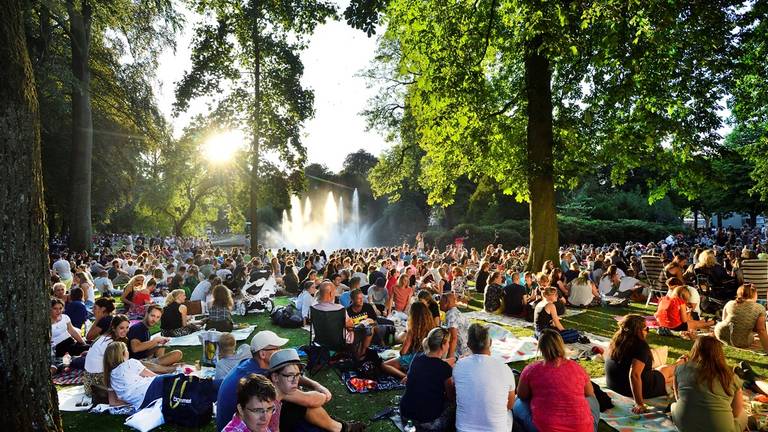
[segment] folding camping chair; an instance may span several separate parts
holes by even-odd
[[[743,275],[744,283],[750,283],[754,285],[758,294],[758,299],[764,299],[768,302],[768,260],[750,259],[746,259],[741,262],[740,266]]]
[[[641,261],[644,272],[645,280],[649,287],[649,292],[647,297],[646,306],[650,304],[651,299],[655,293],[661,296],[666,295],[668,289],[666,285],[666,277],[663,263],[660,257],[649,255],[641,255]]]
[[[313,374],[317,373],[325,366],[330,366],[331,352],[339,352],[346,351],[348,347],[345,336],[345,329],[346,313],[345,309],[340,309],[333,311],[323,311],[311,306],[310,311],[310,317],[311,321],[310,330],[308,360],[308,365],[307,369]]]

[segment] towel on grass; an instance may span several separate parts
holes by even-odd
[[[77,412],[90,410],[91,404],[91,398],[85,395],[83,384],[64,388],[57,391],[58,394],[59,410],[65,412]],[[82,406],[77,406],[79,404]]]
[[[515,327],[531,328],[534,326],[532,322],[528,322],[522,318],[518,318],[490,313],[482,310],[463,313],[468,318],[493,323]],[[566,318],[578,315],[586,312],[586,309],[578,309],[568,308],[562,318]]]
[[[350,380],[354,378],[358,378],[355,371],[344,371],[340,373],[340,378],[347,389],[352,393],[365,393],[392,390],[400,390],[405,389],[405,385],[401,383],[397,378],[387,375],[382,375],[376,380],[371,380],[376,382],[375,387],[369,388],[365,387],[358,389],[351,384]]]
[[[663,412],[673,400],[664,396],[655,398],[645,399],[645,403],[649,406],[649,412],[642,414],[636,414],[631,411],[635,401],[630,397],[623,396],[607,388],[604,376],[593,380],[596,383],[611,397],[614,407],[600,414],[600,418],[605,421],[608,425],[621,432],[643,431],[650,430],[661,432],[678,432],[669,415]]]
[[[202,329],[201,331],[195,332],[185,336],[177,337],[171,337],[166,346],[200,346],[200,340],[198,336],[204,331]],[[247,328],[232,330],[231,334],[235,337],[236,341],[241,341],[247,339],[256,327],[256,325],[249,325]],[[151,337],[153,338],[160,337],[161,333],[157,333]]]
[[[645,324],[647,328],[655,329],[660,327],[657,321],[655,316],[644,316],[645,320]],[[617,315],[613,317],[617,322],[621,321],[624,317],[624,316]]]
[[[83,379],[84,371],[79,369],[74,369],[70,368],[69,372],[61,372],[53,376],[52,380],[55,385],[64,386],[74,385],[78,385],[83,383]]]
[[[517,362],[531,359],[536,357],[538,349],[536,339],[532,337],[517,337],[507,330],[495,324],[489,324],[489,334],[492,340],[491,349],[491,356],[501,359],[505,363]]]

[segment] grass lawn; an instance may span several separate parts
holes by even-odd
[[[327,369],[313,377],[331,390],[334,396],[326,407],[332,416],[340,419],[366,421],[374,414],[392,403],[394,397],[401,393],[397,391],[393,391],[362,395],[349,393],[334,371]],[[656,306],[633,305],[625,308],[595,308],[577,316],[563,319],[566,326],[609,338],[617,326],[613,316],[634,313],[642,315],[652,315]],[[64,429],[68,431],[104,431],[133,430],[123,426],[124,417],[83,413],[62,413]],[[308,342],[308,332],[301,329],[284,329],[273,326],[266,314],[250,315],[245,319],[235,316],[236,322],[246,322],[257,325],[256,331],[263,329],[271,329],[283,337],[289,338],[288,346],[298,347]],[[726,347],[724,352],[732,364],[742,360],[748,361],[753,367],[758,375],[768,376],[768,357],[759,355],[754,352]],[[665,345],[669,347],[669,362],[689,351],[693,342],[674,337],[661,337],[652,332],[649,336],[649,344],[659,346]],[[593,378],[604,375],[602,362],[582,361],[580,363]],[[200,347],[181,347],[186,361],[191,363],[200,358],[201,352]],[[369,431],[385,431],[389,432],[398,430],[388,421],[379,421],[369,425]],[[507,327],[516,335],[523,336],[533,335],[532,329]],[[469,304],[469,309],[478,309],[482,307],[481,296],[476,296]],[[186,430],[175,426],[166,425],[157,431]],[[214,422],[200,431],[215,432]],[[522,369],[526,362],[511,363],[513,368]],[[601,421],[600,431],[614,431]],[[278,297],[276,304],[286,304],[288,299]]]

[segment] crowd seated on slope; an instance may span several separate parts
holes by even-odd
[[[525,430],[595,430],[595,413],[589,380],[581,367],[564,357],[563,344],[580,340],[578,329],[567,328],[563,320],[568,307],[594,307],[613,297],[642,301],[644,294],[657,296],[656,320],[662,327],[696,341],[690,359],[685,356],[672,365],[654,365],[644,317],[629,315],[622,320],[605,356],[607,387],[635,400],[634,412],[644,412],[644,400],[665,394],[673,382],[679,400],[671,415],[680,430],[692,430],[702,424],[733,424],[736,431],[744,422],[743,410],[734,407],[730,417],[691,420],[694,408],[708,399],[723,396],[736,401],[739,381],[724,373],[712,378],[708,371],[721,365],[722,344],[768,352],[764,301],[740,271],[744,259],[767,259],[764,232],[747,229],[738,232],[700,232],[694,238],[674,237],[648,244],[568,245],[560,248],[558,259],[545,262],[540,271],[526,271],[527,248],[506,249],[496,242],[480,249],[464,248],[463,241],[440,249],[424,243],[358,250],[310,251],[260,248],[251,254],[239,249],[218,249],[202,238],[98,236],[94,255],[58,250],[51,257],[51,294],[52,358],[75,357],[67,365],[85,369],[87,392],[95,385],[111,386],[122,400],[139,409],[155,396],[163,374],[173,372],[183,359],[181,351],[164,349],[170,339],[200,330],[186,309],[187,297],[201,302],[228,331],[241,283],[265,272],[277,276],[287,294],[298,296],[297,305],[305,324],[311,325],[310,309],[345,310],[345,327],[353,358],[363,360],[373,344],[382,343],[384,328],[399,318],[405,330],[393,338],[399,347],[399,357],[382,363],[381,370],[406,384],[400,412],[420,430],[508,430],[513,420]],[[281,350],[287,341],[271,331],[260,331],[250,342],[250,349],[236,349],[233,338],[225,335],[218,394],[217,430],[240,430],[244,427],[290,430],[313,427],[323,430],[363,430],[363,424],[334,420],[325,407],[332,396],[326,387],[304,376],[304,366],[292,350]],[[532,321],[543,359],[526,367],[517,386],[509,368],[489,355],[492,343],[487,327],[468,321],[458,308],[476,301],[472,291],[482,295],[480,306],[485,312]],[[651,294],[640,256],[655,255],[662,259],[668,292],[664,297]],[[721,322],[705,319],[703,306],[710,298],[722,301]],[[569,417],[546,415],[566,406],[579,406]],[[249,409],[257,405],[265,412],[256,423]],[[121,312],[142,318],[133,326]],[[159,324],[162,336],[150,337]],[[567,403],[550,405],[554,398]],[[574,384],[547,385],[547,381]],[[568,418],[567,427],[556,423]]]

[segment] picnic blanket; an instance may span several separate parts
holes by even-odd
[[[78,385],[83,383],[83,379],[84,371],[79,369],[74,369],[70,368],[68,372],[61,372],[53,376],[52,380],[55,385],[63,386]]]
[[[76,412],[89,410],[91,406],[91,398],[85,395],[83,384],[64,388],[58,390],[58,394],[59,410],[66,412]]]
[[[645,402],[649,407],[649,412],[642,414],[635,414],[631,410],[634,405],[634,400],[630,397],[623,396],[607,388],[606,384],[605,377],[592,380],[597,384],[611,397],[614,407],[601,413],[599,417],[610,426],[620,432],[644,431],[649,430],[661,432],[677,432],[677,429],[668,415],[663,412],[674,399],[668,397],[646,398]]]
[[[198,335],[204,331],[202,329],[201,331],[195,332],[185,336],[177,337],[172,337],[166,346],[200,346],[200,341]],[[256,325],[249,325],[248,327],[234,330],[230,333],[235,337],[236,341],[241,341],[247,339],[256,327]],[[151,337],[153,338],[160,337],[161,333],[157,333]]]
[[[582,352],[586,352],[588,356],[592,357],[592,349],[596,346],[601,348],[605,353],[610,343],[610,339],[605,337],[584,332],[583,335],[590,339],[590,343],[574,343],[566,344],[566,357],[573,358]]]
[[[520,327],[531,328],[534,326],[532,322],[528,322],[522,318],[518,318],[490,313],[482,310],[463,313],[468,318],[493,323],[515,327]],[[568,308],[563,317],[566,318],[578,315],[586,312],[586,309],[576,309]]]
[[[645,326],[652,329],[656,329],[660,327],[657,321],[655,316],[644,316],[645,320]],[[625,317],[621,315],[617,315],[613,318],[618,322],[620,321]]]
[[[373,392],[393,390],[400,390],[405,389],[405,384],[402,384],[397,378],[387,375],[382,375],[376,380],[370,380],[376,382],[375,387],[363,387],[357,388],[350,383],[351,378],[357,378],[357,375],[355,371],[344,371],[340,373],[340,378],[347,389],[352,393],[361,393],[361,394]]]
[[[528,360],[534,358],[538,355],[537,340],[532,337],[517,337],[507,330],[495,324],[489,324],[489,334],[492,340],[491,351],[491,356],[501,359],[504,363],[508,363]]]

